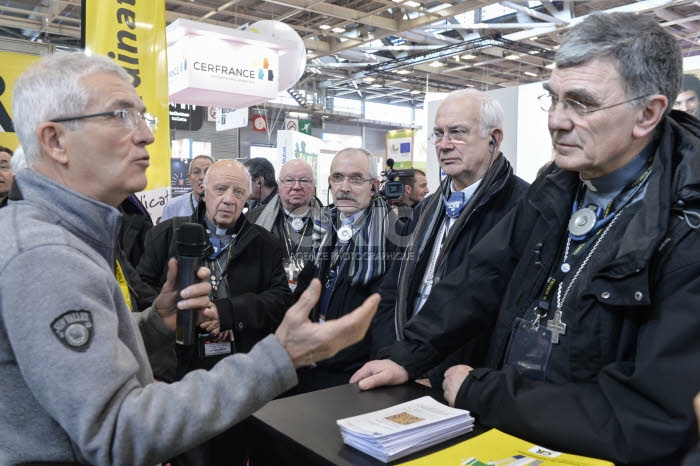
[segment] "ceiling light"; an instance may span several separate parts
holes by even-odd
[[[532,72],[526,71],[525,70],[524,74],[530,76],[535,77],[539,76],[537,74]]]
[[[521,57],[517,54],[509,54],[504,57],[504,59],[509,60],[519,60],[520,58]]]
[[[446,66],[445,64],[438,60],[439,61],[434,61],[429,64],[430,67],[441,67]]]
[[[538,39],[538,36],[533,36],[535,37],[531,37],[530,40],[534,41]]]
[[[344,28],[338,27],[334,27],[333,29],[332,27],[332,32],[338,33],[339,34],[344,33],[346,32]]]
[[[555,63],[551,63],[545,66],[546,69],[550,69],[551,70],[555,68]]]
[[[466,60],[472,60],[478,57],[474,56],[476,55],[470,54],[466,54],[461,56],[461,59]]]
[[[377,79],[373,77],[365,77],[361,79],[365,82],[370,83],[371,83],[375,81]]]
[[[411,0],[404,2],[403,5],[413,8],[417,8],[421,6],[420,3]]]
[[[420,94],[422,91],[414,89],[412,89],[411,91],[410,89],[410,94],[416,95],[414,94]]]
[[[401,75],[410,74],[411,72],[411,71],[406,69],[401,69],[395,72],[398,74],[403,74]]]
[[[319,26],[320,29],[323,30],[331,29],[331,26],[329,25],[324,24]]]

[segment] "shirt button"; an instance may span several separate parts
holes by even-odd
[[[601,297],[604,299],[609,299],[611,295],[610,292],[605,291],[601,293]]]
[[[639,291],[636,291],[634,294],[634,299],[637,301],[641,301],[643,297],[643,293]]]
[[[245,324],[243,322],[239,322],[238,324],[238,328],[242,330],[243,328],[244,330]]]

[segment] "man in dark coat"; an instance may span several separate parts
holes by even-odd
[[[539,101],[546,112],[555,152],[555,164],[533,183],[525,198],[468,253],[461,265],[435,287],[420,313],[404,329],[404,340],[393,345],[390,360],[370,362],[352,377],[363,389],[406,381],[431,367],[460,344],[477,341],[480,334],[489,333],[486,355],[446,370],[442,387],[449,404],[468,409],[483,426],[495,427],[548,448],[607,459],[618,464],[678,464],[698,436],[691,402],[700,385],[700,312],[700,234],[697,221],[700,208],[700,125],[695,118],[671,109],[682,79],[682,55],[676,39],[648,16],[623,13],[591,15],[568,32],[555,57],[556,66]]]
[[[319,278],[324,285],[321,296],[311,315],[313,321],[322,322],[339,318],[351,311],[357,302],[361,302],[377,290],[391,262],[401,255],[391,233],[395,225],[396,216],[378,194],[377,166],[375,158],[367,150],[360,148],[348,148],[337,152],[331,164],[331,173],[328,180],[334,204],[323,209],[320,220],[315,226],[314,234],[318,244],[314,261],[308,263],[299,275],[299,282],[295,295],[304,291],[313,278]],[[347,383],[351,375],[369,359],[373,341],[378,339],[374,332],[378,329],[376,315],[370,330],[364,340],[311,367],[303,368],[298,371],[299,385],[295,390],[301,392],[314,390]]]
[[[210,246],[205,263],[211,270],[212,300],[218,310],[221,332],[232,331],[235,352],[247,352],[261,339],[274,331],[282,319],[285,311],[293,301],[293,297],[287,285],[281,261],[282,253],[279,243],[265,230],[248,222],[242,213],[250,188],[250,179],[242,164],[232,160],[220,160],[210,167],[205,179],[204,202],[200,204],[192,217],[176,217],[156,225],[147,235],[145,251],[137,269],[141,277],[146,283],[159,289],[166,276],[168,259],[176,254],[175,231],[182,223],[191,222],[201,224],[207,233]],[[180,348],[178,378],[195,368],[210,368],[221,358],[222,354],[204,358],[200,357],[196,347]],[[206,341],[205,331],[199,338]],[[212,345],[212,349],[221,345]]]
[[[434,285],[458,266],[464,253],[480,240],[522,197],[529,184],[514,175],[511,165],[498,149],[503,138],[503,111],[499,102],[487,94],[476,90],[467,89],[455,91],[447,95],[437,111],[431,142],[436,146],[436,154],[442,170],[448,175],[442,182],[439,190],[418,205],[407,228],[413,231],[403,261],[393,263],[379,291],[382,297],[378,318],[394,315],[393,319],[381,323],[394,328],[384,333],[401,340],[406,321],[419,312]],[[457,363],[462,357],[459,350],[451,361]],[[440,372],[434,381],[442,381]]]

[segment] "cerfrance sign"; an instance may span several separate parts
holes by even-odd
[[[168,67],[170,101],[176,103],[237,109],[247,107],[273,99],[278,95],[280,69],[279,64],[279,55],[286,45],[284,40],[267,41],[259,34],[246,30],[236,30],[213,25],[178,19],[167,27],[168,47]]]

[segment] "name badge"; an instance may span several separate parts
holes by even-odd
[[[206,333],[198,335],[198,349],[200,358],[221,356],[231,354],[235,351],[235,348],[233,342],[229,341],[216,342],[210,334]]]

